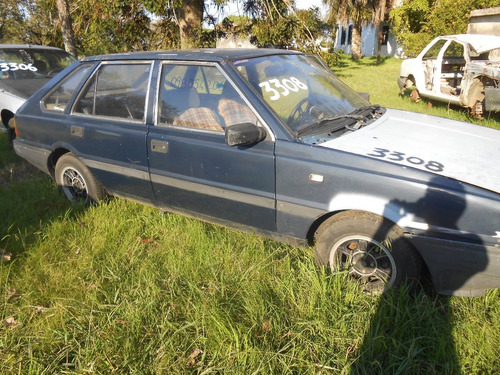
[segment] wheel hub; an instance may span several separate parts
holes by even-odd
[[[379,293],[391,286],[395,279],[397,270],[390,251],[384,244],[377,241],[370,237],[359,235],[351,235],[339,239],[332,247],[329,260],[333,267],[341,271],[347,271],[350,276],[360,281],[364,286],[365,291],[371,293]]]
[[[377,261],[374,256],[368,253],[363,251],[359,251],[352,255],[352,266],[354,271],[358,274],[362,276],[371,276],[376,272],[377,268]]]
[[[80,176],[73,176],[75,177],[71,178],[71,185],[75,190],[75,192],[80,193],[85,189],[85,187],[83,181],[78,177]]]

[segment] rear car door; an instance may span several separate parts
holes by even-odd
[[[262,121],[217,64],[166,62],[161,64],[159,76],[155,126],[150,127],[147,142],[151,179],[158,204],[166,208],[214,218],[220,222],[226,221],[250,226],[269,231],[275,231],[275,185],[274,144],[270,131],[265,141],[249,147],[230,147],[225,144],[224,128],[235,124],[249,122],[262,125]]]
[[[147,128],[146,108],[152,68],[152,61],[118,61],[116,62],[105,62],[100,65],[82,89],[73,106],[70,118],[69,141],[79,156],[91,170],[96,177],[111,194],[153,202],[153,194],[149,178],[146,146]]]

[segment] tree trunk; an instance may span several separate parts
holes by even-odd
[[[352,57],[354,60],[358,60],[362,57],[361,44],[361,33],[362,27],[361,22],[359,23],[354,23],[353,26],[352,32],[351,53]]]
[[[377,48],[377,57],[376,64],[379,65],[381,61],[381,54],[383,38],[383,26],[379,24],[378,29]]]
[[[69,5],[68,0],[56,0],[57,7],[61,24],[62,35],[65,48],[66,51],[75,57],[77,57],[76,47],[74,34],[72,26],[72,21],[69,9]]]
[[[377,60],[376,64],[379,65],[381,60],[381,53],[383,38],[383,27],[382,25],[385,20],[386,10],[387,5],[386,0],[379,0],[376,11],[375,12],[374,23],[377,29],[378,36],[377,39]]]
[[[183,0],[182,5],[178,10],[178,18],[180,34],[181,46],[182,49],[189,48],[195,48],[199,46],[202,28],[203,10],[204,0]]]

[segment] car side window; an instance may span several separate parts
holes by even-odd
[[[93,76],[82,91],[74,108],[73,113],[80,114],[121,118],[144,122],[145,118],[145,107],[151,68],[151,63],[123,63],[119,64],[103,64]]]
[[[75,93],[77,88],[92,68],[93,64],[85,64],[78,68],[65,79],[42,100],[42,109],[49,111],[63,112]]]
[[[447,41],[445,40],[438,40],[425,54],[423,57],[423,60],[436,59],[437,59],[439,53],[444,45]]]
[[[214,66],[198,65],[164,64],[162,68],[158,106],[158,114],[157,125],[162,126],[174,126],[223,133],[226,126],[248,122],[258,124],[257,117],[218,68]]]

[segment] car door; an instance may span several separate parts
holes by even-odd
[[[160,68],[155,126],[150,127],[147,143],[151,179],[158,204],[163,207],[192,214],[211,217],[218,221],[242,224],[268,231],[275,231],[275,184],[274,143],[269,129],[267,139],[250,147],[230,147],[225,144],[224,128],[235,124],[249,122],[262,126],[262,122],[228,79],[218,65],[212,64],[165,62]]]
[[[118,61],[102,63],[85,85],[73,106],[70,121],[70,143],[92,172],[111,194],[152,202],[154,197],[149,179],[146,140],[147,135],[146,114],[147,99],[153,65],[151,61]]]

